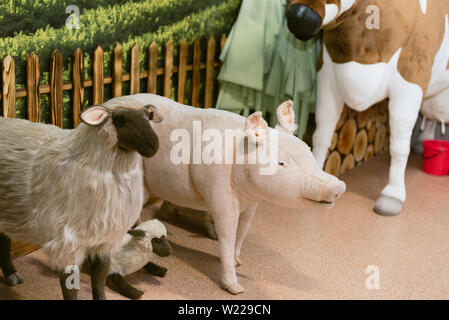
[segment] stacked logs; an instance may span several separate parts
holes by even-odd
[[[345,106],[342,114],[334,133],[325,166],[325,171],[329,173],[337,176],[372,158],[373,156],[388,150],[389,144],[388,107],[388,101],[386,100],[375,105],[363,112],[357,112],[352,110]]]

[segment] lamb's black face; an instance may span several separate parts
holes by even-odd
[[[159,145],[159,140],[152,127],[150,121],[153,120],[154,115],[154,111],[146,107],[139,109],[117,108],[112,111],[112,120],[117,132],[118,144],[121,148],[131,151],[136,151],[141,155],[145,157],[150,157],[154,155],[158,149]]]
[[[162,257],[170,256],[172,249],[170,245],[165,236],[164,236],[160,238],[156,238],[156,237],[151,240],[151,243],[153,248],[153,252],[157,254]]]

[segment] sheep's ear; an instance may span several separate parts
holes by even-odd
[[[80,116],[80,117],[83,122],[89,125],[95,126],[100,124],[104,121],[109,117],[109,113],[107,109],[103,106],[99,105],[95,105],[82,112]]]
[[[246,119],[245,126],[246,134],[251,142],[258,144],[265,142],[266,132],[268,126],[267,122],[263,119],[262,115],[263,114],[259,111],[252,114]]]
[[[133,230],[129,230],[128,233],[129,234],[134,238],[139,239],[143,239],[145,237],[146,233],[145,231],[137,229],[131,229]]]
[[[151,105],[146,105],[145,107],[152,115],[150,120],[151,120],[156,123],[159,123],[163,121],[163,117],[162,116],[155,106]]]
[[[293,101],[289,100],[290,101],[286,101],[280,105],[277,109],[276,116],[277,114],[277,122],[276,129],[282,131],[292,134],[295,132],[298,126],[295,122],[295,115],[293,107]]]

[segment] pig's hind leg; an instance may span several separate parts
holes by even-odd
[[[9,286],[14,286],[24,282],[24,277],[18,273],[14,266],[12,262],[11,253],[11,239],[2,233],[0,233],[0,268],[2,269],[5,279],[6,284]]]

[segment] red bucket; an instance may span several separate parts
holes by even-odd
[[[449,142],[441,140],[424,140],[423,143],[423,171],[430,174],[442,176],[449,175]]]

